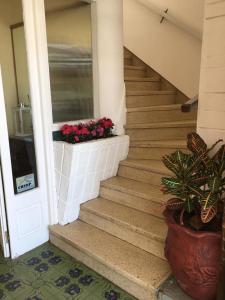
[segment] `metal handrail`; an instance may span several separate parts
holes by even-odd
[[[193,108],[197,106],[198,104],[199,95],[196,95],[196,96],[188,100],[188,101],[181,105],[181,111],[184,112],[190,112]]]

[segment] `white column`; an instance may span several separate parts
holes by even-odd
[[[126,117],[125,112],[125,96],[124,77],[123,54],[123,0],[96,0],[96,19],[97,27],[96,39],[97,57],[98,61],[97,65],[98,69],[98,89],[100,112],[100,117],[110,117],[114,122],[116,126],[115,129],[115,133],[119,135],[124,133],[123,125],[124,125]]]

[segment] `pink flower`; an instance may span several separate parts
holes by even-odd
[[[78,136],[74,136],[74,140],[75,142],[79,142],[79,137]]]
[[[97,130],[99,134],[99,136],[103,136],[104,132],[104,128],[102,127],[98,127]]]
[[[95,137],[96,137],[97,133],[95,129],[91,131],[92,136]]]

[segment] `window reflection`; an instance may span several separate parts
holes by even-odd
[[[61,0],[54,4],[52,1],[46,1],[46,20],[48,44],[51,86],[53,117],[54,123],[93,118],[93,92],[92,59],[91,32],[91,5],[81,1],[65,1]]]

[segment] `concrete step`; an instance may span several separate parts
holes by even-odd
[[[81,221],[76,221],[66,226],[55,225],[50,227],[50,240],[53,244],[73,257],[77,260],[82,262],[91,268],[140,300],[155,300],[156,292],[158,288],[170,275],[170,269],[167,262],[147,252],[124,241]]]
[[[124,58],[131,58],[133,56],[131,52],[129,51],[124,51]]]
[[[172,140],[168,141],[136,141],[131,143],[130,146],[128,157],[130,159],[145,159],[162,160],[162,157],[171,153],[174,152],[179,149],[184,152],[186,153],[188,152],[186,144],[187,144],[186,140]]]
[[[131,108],[146,107],[157,105],[167,105],[174,104],[176,100],[176,92],[174,91],[163,91],[159,90],[161,91],[127,91],[126,101],[127,107],[127,108]]]
[[[100,229],[105,231],[121,239],[161,258],[164,259],[164,243],[167,231],[167,226],[163,220],[145,213],[102,198],[97,198],[82,205],[79,217],[81,220]]]
[[[109,179],[101,183],[100,192],[100,197],[104,198],[123,205],[155,216],[163,219],[162,211],[164,210],[162,205],[169,197],[168,195],[164,195],[158,186],[149,185],[149,184],[117,176]]]
[[[131,142],[135,141],[152,140],[150,141],[159,140],[167,140],[182,139],[182,140],[186,138],[188,133],[189,133],[196,130],[196,121],[190,120],[186,121],[166,122],[156,123],[134,124],[129,124],[125,126],[126,130],[126,134],[130,136],[130,138]]]
[[[124,57],[124,65],[133,65],[133,61],[132,57]]]
[[[134,160],[128,159],[126,160],[121,162],[119,168],[118,172],[118,176],[138,181],[147,183],[153,185],[160,186],[161,184],[161,180],[162,176],[171,176],[171,172],[165,167],[161,161],[153,160]]]
[[[126,89],[129,93],[129,91],[150,90],[160,90],[161,83],[160,82],[160,78],[158,77],[150,77],[142,78],[128,77],[126,78],[125,79]]]
[[[127,124],[149,123],[160,122],[180,121],[185,120],[193,120],[197,118],[197,110],[193,110],[189,113],[182,113],[180,104],[173,104],[169,105],[163,105],[144,107],[132,108],[128,108],[127,113]]]
[[[125,67],[124,65],[124,76],[127,77],[137,77],[135,78],[139,77],[141,78],[146,77],[146,71],[145,67],[139,66],[126,65]]]

